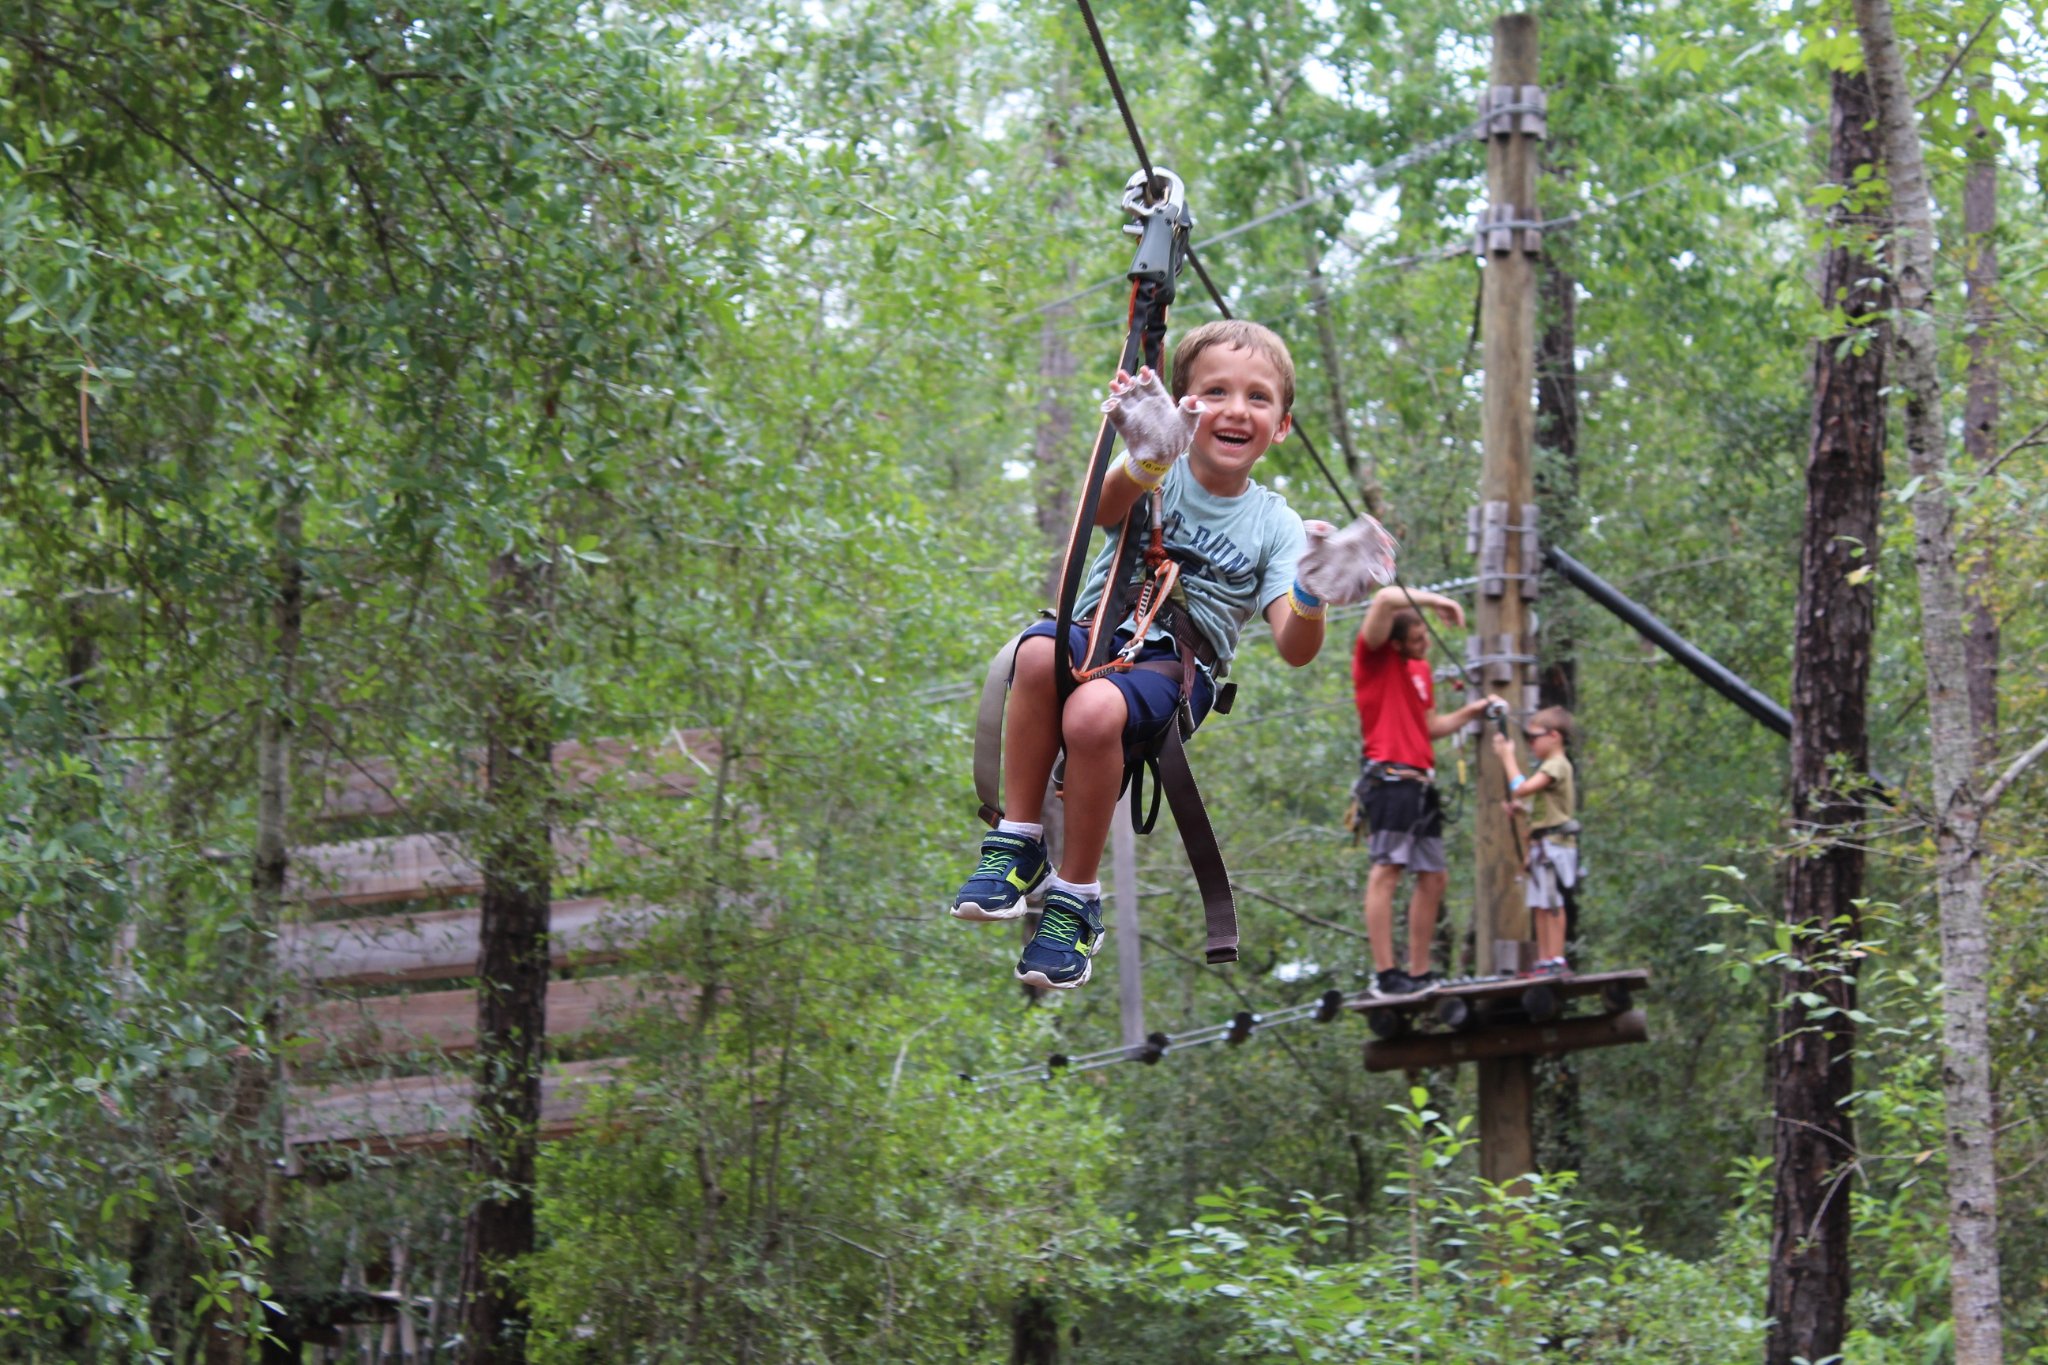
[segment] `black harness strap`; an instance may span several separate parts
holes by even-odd
[[[1126,758],[1125,785],[1133,784],[1134,823],[1144,832],[1152,827],[1161,793],[1171,808],[1204,903],[1209,963],[1236,961],[1239,943],[1234,896],[1217,840],[1186,757],[1184,742],[1193,729],[1192,688],[1198,661],[1209,650],[1178,601],[1165,608],[1159,620],[1173,631],[1180,656],[1128,665],[1175,676],[1178,689],[1177,715],[1154,744]],[[1134,374],[1141,364],[1161,372],[1167,315],[1187,253],[1190,224],[1179,179],[1148,167],[1127,183],[1123,204],[1138,220],[1139,246],[1128,275],[1132,283],[1127,330],[1118,368]],[[1121,524],[1082,670],[1101,667],[1113,652],[1117,626],[1129,616],[1140,586],[1138,570],[1154,510],[1152,497],[1140,497]],[[1054,646],[1065,657],[1116,433],[1106,416],[1098,431],[1064,556],[1055,615]],[[975,775],[981,818],[992,826],[1002,817],[1000,777],[1003,707],[1018,642],[1012,639],[991,662],[983,684],[976,728]],[[1057,694],[1062,709],[1077,685],[1075,668],[1055,667]],[[1142,772],[1149,763],[1155,770],[1152,809],[1139,822],[1136,812],[1142,802]],[[1215,709],[1228,712],[1232,688],[1219,690]]]

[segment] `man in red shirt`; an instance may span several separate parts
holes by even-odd
[[[1429,634],[1418,609],[1434,610],[1448,625],[1464,626],[1462,606],[1448,597],[1395,585],[1375,593],[1354,646],[1352,674],[1363,739],[1363,764],[1355,793],[1370,832],[1371,867],[1363,900],[1374,963],[1376,992],[1388,995],[1427,989],[1442,979],[1431,967],[1432,944],[1447,879],[1440,800],[1434,782],[1434,743],[1483,714],[1492,701],[1483,696],[1447,714],[1435,711],[1433,679],[1427,660]],[[1393,905],[1404,867],[1416,873],[1408,917],[1408,970],[1396,969],[1393,942]]]

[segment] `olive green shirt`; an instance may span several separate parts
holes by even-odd
[[[1550,785],[1534,793],[1531,799],[1531,830],[1561,845],[1576,846],[1576,836],[1552,829],[1576,818],[1577,807],[1575,775],[1569,760],[1560,754],[1544,759],[1530,776],[1545,774],[1551,778]]]

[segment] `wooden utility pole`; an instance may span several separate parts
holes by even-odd
[[[1531,680],[1528,601],[1539,567],[1534,528],[1532,445],[1537,253],[1540,248],[1535,190],[1541,113],[1494,113],[1485,130],[1490,206],[1476,244],[1484,260],[1482,319],[1484,386],[1482,499],[1474,524],[1481,576],[1473,625],[1474,654],[1485,689],[1525,715]],[[1499,970],[1499,947],[1529,938],[1521,848],[1507,808],[1503,769],[1487,748],[1482,748],[1475,834],[1477,860],[1475,926],[1480,970]],[[1532,1062],[1527,1055],[1479,1061],[1478,1080],[1482,1176],[1499,1182],[1533,1171]],[[1539,103],[1538,24],[1533,14],[1514,14],[1496,20],[1487,112]]]

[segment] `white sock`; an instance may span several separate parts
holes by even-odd
[[[1044,832],[1043,823],[1029,823],[1004,819],[999,821],[997,828],[998,832],[1017,834],[1036,840],[1042,840]]]
[[[1099,880],[1088,883],[1073,883],[1055,874],[1048,878],[1046,890],[1063,890],[1083,900],[1099,899],[1102,893],[1102,888]]]

